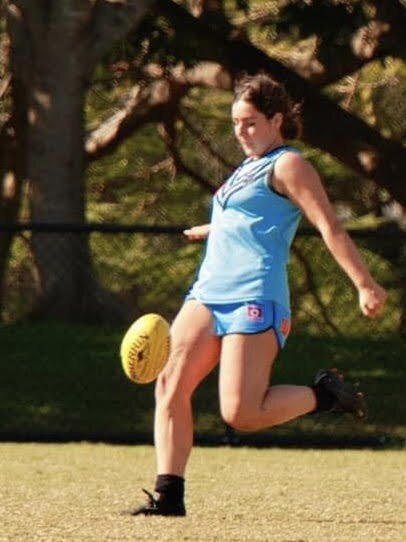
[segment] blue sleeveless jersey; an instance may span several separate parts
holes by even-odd
[[[269,175],[277,158],[287,151],[299,152],[290,146],[282,146],[275,149],[258,160],[247,158],[241,165],[221,187],[214,196],[210,232],[207,242],[205,255],[196,280],[188,297],[194,297],[204,303],[228,303],[233,302],[271,300],[278,302],[286,308],[290,308],[288,281],[286,268],[289,257],[289,251],[301,217],[300,209],[288,199],[276,193],[269,185]]]

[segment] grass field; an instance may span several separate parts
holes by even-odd
[[[123,516],[122,511],[144,500],[140,487],[151,488],[154,472],[154,454],[151,446],[120,446],[84,443],[68,444],[27,444],[1,443],[0,448],[0,468],[2,475],[0,490],[0,541],[24,542],[36,541],[53,542],[67,541],[84,542],[125,541],[206,541],[349,542],[404,542],[406,531],[406,451],[337,450],[331,451],[240,448],[194,448],[187,476],[187,518],[152,518]]]
[[[127,445],[132,442],[147,442],[152,438],[153,385],[137,386],[126,379],[121,368],[118,351],[124,329],[43,324],[0,325],[0,537],[0,542],[45,542],[164,541],[359,542],[404,542],[406,538],[406,403],[403,398],[406,385],[406,342],[399,336],[365,338],[293,336],[278,361],[273,377],[275,382],[309,383],[320,366],[333,365],[342,368],[351,379],[359,381],[368,398],[371,415],[364,424],[347,417],[307,416],[289,424],[250,436],[250,444],[267,441],[265,447],[246,447],[245,435],[237,447],[195,447],[187,475],[187,518],[135,518],[122,515],[121,511],[143,501],[142,486],[152,490],[154,474],[154,456],[152,446]],[[225,431],[218,410],[217,379],[215,371],[199,389],[194,399],[196,432],[207,441],[221,444]],[[316,448],[323,444],[337,449],[323,450]],[[47,439],[61,444],[39,443]],[[278,443],[285,443],[285,449],[277,448]]]

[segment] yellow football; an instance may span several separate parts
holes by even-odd
[[[164,366],[169,356],[170,344],[170,327],[168,322],[161,315],[153,313],[149,313],[140,317],[129,327],[122,340],[120,349],[120,353],[123,370],[128,378],[134,382],[144,384],[154,381]]]

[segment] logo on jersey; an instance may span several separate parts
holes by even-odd
[[[280,330],[283,336],[287,337],[289,335],[291,328],[291,323],[290,319],[286,318],[282,318],[280,325]]]
[[[263,308],[261,305],[255,304],[249,304],[247,307],[247,317],[249,321],[254,322],[260,323],[264,322],[264,313]]]

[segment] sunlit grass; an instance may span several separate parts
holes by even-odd
[[[152,488],[154,474],[154,454],[151,446],[117,446],[85,443],[59,445],[2,443],[0,447],[0,469],[3,475],[0,490],[0,540],[9,541],[127,541],[140,540],[173,541],[203,541],[352,542],[373,541],[403,542],[406,525],[406,453],[402,451],[375,452],[366,450],[336,451],[235,448],[194,448],[187,474],[187,518],[137,518],[121,515],[122,511],[144,500],[141,487]]]

